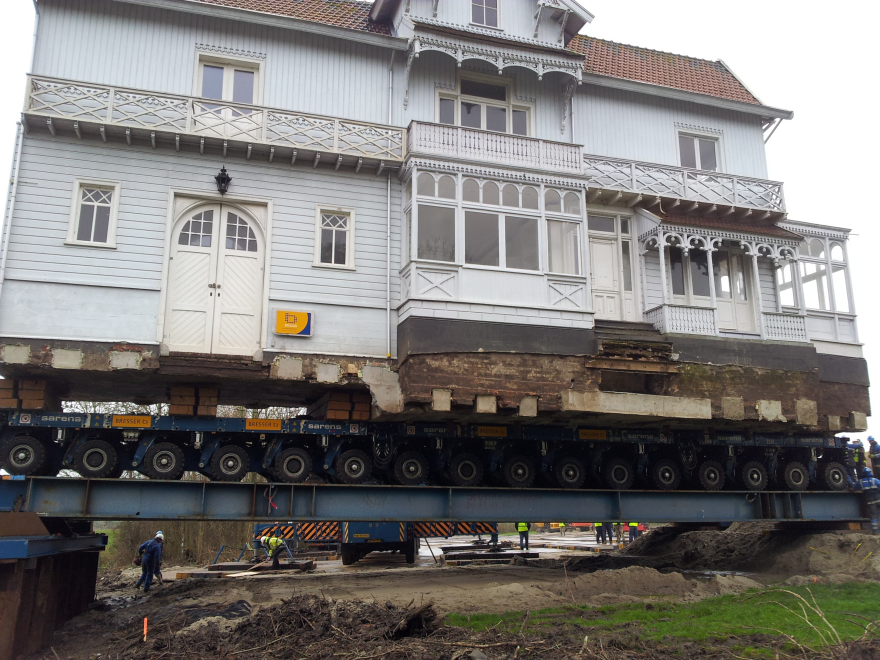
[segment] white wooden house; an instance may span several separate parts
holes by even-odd
[[[684,342],[707,363],[732,350],[752,367],[787,368],[754,356],[809,355],[808,362],[855,374],[852,384],[867,385],[847,264],[847,231],[787,217],[782,183],[768,180],[763,138],[792,112],[763,104],[725,64],[589,38],[590,12],[572,0],[39,0],[33,69],[28,77],[4,232],[0,273],[0,339],[7,371],[54,367],[73,396],[157,399],[168,381],[201,377],[187,356],[198,356],[232,402],[300,402],[315,394],[286,381],[336,382],[355,374],[372,387],[380,410],[399,412],[410,398],[397,382],[397,370],[410,354],[490,351],[586,355],[600,328],[633,322]],[[263,395],[233,373],[248,367],[285,381],[285,390],[267,382]],[[231,181],[222,195],[216,178],[224,166]],[[836,416],[869,411],[863,402]]]

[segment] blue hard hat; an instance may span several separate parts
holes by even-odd
[[[865,467],[862,471],[862,477],[865,478],[873,478],[873,474],[870,468]]]
[[[868,441],[871,443],[876,443],[876,441],[873,436],[868,436]]]

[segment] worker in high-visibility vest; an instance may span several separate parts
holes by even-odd
[[[606,532],[605,528],[601,522],[593,523],[596,534],[596,541],[597,545],[606,543]]]
[[[629,541],[632,542],[637,539],[639,534],[638,529],[638,522],[628,522],[629,532]]]
[[[516,522],[516,528],[519,533],[520,543],[521,550],[529,550],[529,532],[531,525],[527,522]]]
[[[279,561],[279,556],[281,551],[284,547],[284,541],[277,536],[277,534],[280,532],[276,531],[276,535],[271,537],[267,536],[262,536],[261,541],[262,545],[266,548],[272,561],[272,570],[277,570],[280,568]]]

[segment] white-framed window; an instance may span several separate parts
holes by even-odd
[[[261,74],[262,70],[262,61],[256,60],[234,59],[198,54],[195,96],[206,99],[213,99],[230,103],[253,104],[260,104],[262,96]]]
[[[499,28],[499,6],[500,0],[471,0],[471,23],[482,26],[495,28]]]
[[[581,276],[581,250],[580,223],[576,222],[552,219],[548,219],[546,223],[547,227],[548,261],[547,270],[552,273]]]
[[[680,162],[681,167],[710,171],[716,171],[720,169],[720,143],[717,137],[706,135],[697,135],[678,132],[678,143]]]
[[[117,182],[79,179],[75,179],[72,194],[70,218],[66,244],[110,248],[116,248],[116,234],[120,193],[121,185]]]
[[[353,209],[328,206],[318,206],[316,210],[316,228],[314,266],[331,268],[354,269],[355,233],[355,213]]]
[[[512,80],[475,75],[461,78],[455,91],[438,91],[436,119],[437,123],[525,136],[533,134],[532,121],[533,110],[532,105],[514,101],[512,90]]]
[[[852,312],[844,242],[815,237],[810,237],[801,249],[799,268],[805,308],[811,310],[835,312],[847,314]]]

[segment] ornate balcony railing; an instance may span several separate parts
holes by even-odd
[[[706,335],[713,336],[717,335],[716,312],[714,308],[668,304],[663,304],[647,310],[644,314],[646,322],[652,323],[657,330],[664,333]]]
[[[103,134],[105,127],[115,126],[158,133],[204,137],[238,142],[375,160],[403,161],[406,129],[370,123],[353,121],[245,104],[217,101],[43,77],[31,76],[28,81],[28,91],[24,110],[26,117],[45,117],[50,130],[54,132],[53,120],[65,120],[74,123],[73,129],[79,133],[82,124],[98,124]]]
[[[416,154],[429,155],[492,163],[505,166],[511,166],[578,174],[582,173],[582,146],[573,144],[554,142],[520,136],[447,125],[418,122],[411,122],[408,132],[408,152]]]
[[[805,316],[792,314],[774,313],[763,312],[765,339],[771,340],[805,342],[809,341],[807,333]]]
[[[662,197],[672,197],[700,203],[752,208],[779,213],[785,211],[782,183],[777,182],[700,170],[589,155],[584,155],[584,172],[591,188],[615,190],[630,193]]]

